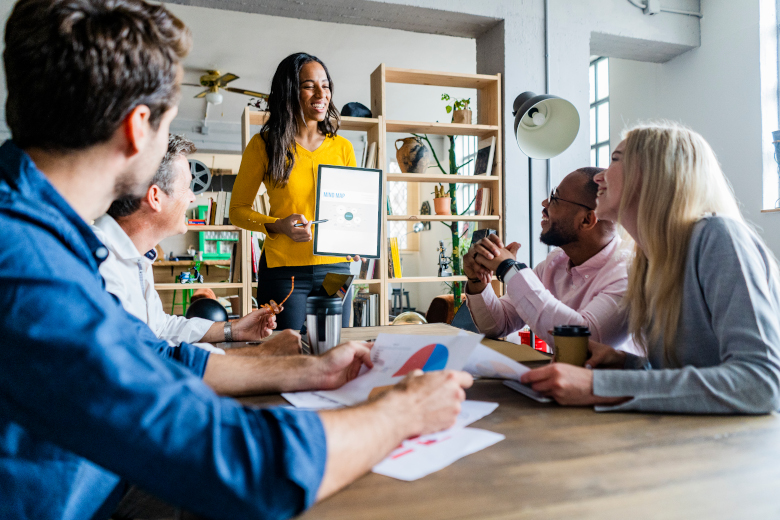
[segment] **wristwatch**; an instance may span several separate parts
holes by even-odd
[[[515,273],[519,272],[519,270],[527,268],[527,265],[512,259],[507,259],[500,264],[496,270],[496,277],[503,283],[507,283]]]
[[[231,342],[233,341],[232,332],[232,324],[229,320],[224,323],[224,329],[223,327],[224,334],[224,338],[225,342]]]

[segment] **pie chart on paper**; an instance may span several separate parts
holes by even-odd
[[[440,370],[445,369],[448,359],[448,350],[446,346],[441,344],[430,344],[420,349],[409,358],[404,364],[392,377],[404,376],[415,369],[419,369],[425,372]]]

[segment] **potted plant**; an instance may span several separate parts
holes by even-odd
[[[451,199],[449,191],[445,190],[443,186],[441,184],[435,187],[434,196],[434,210],[437,215],[451,215]]]
[[[472,112],[469,107],[470,102],[470,98],[451,98],[448,94],[444,93],[441,99],[447,101],[452,100],[452,104],[446,106],[446,111],[453,114],[452,121],[454,123],[467,124],[471,124],[472,120]]]

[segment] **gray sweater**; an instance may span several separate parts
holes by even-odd
[[[743,224],[728,218],[713,216],[704,218],[694,226],[686,262],[681,318],[675,341],[678,363],[670,367],[664,359],[662,341],[650,347],[647,359],[628,354],[625,370],[594,370],[593,394],[608,397],[633,396],[628,402],[615,406],[597,406],[595,410],[733,414],[737,413],[754,414],[767,413],[780,409],[780,296],[777,276],[770,267],[770,255],[752,231]]]

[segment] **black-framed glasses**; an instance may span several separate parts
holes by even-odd
[[[595,211],[595,209],[580,203],[561,198],[557,194],[557,187],[553,188],[548,198],[549,204],[559,201],[566,202],[585,208],[591,211]]]

